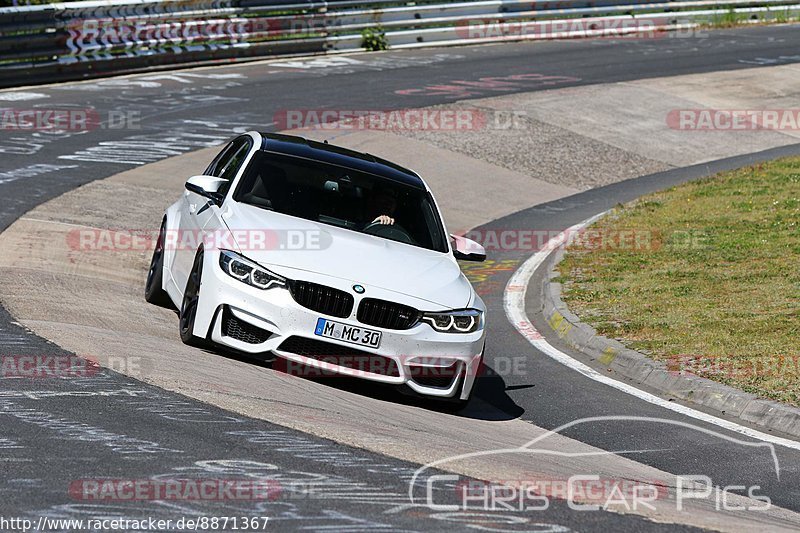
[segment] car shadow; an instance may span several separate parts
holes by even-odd
[[[509,391],[532,387],[533,385],[524,385],[508,386],[501,375],[488,365],[484,364],[482,370],[477,379],[473,393],[473,399],[462,414],[477,419],[499,421],[519,418],[526,410],[517,404],[508,393]],[[474,408],[475,412],[471,412]]]
[[[446,413],[465,418],[489,421],[502,421],[516,419],[525,412],[509,395],[507,391],[530,387],[534,385],[507,386],[503,377],[488,365],[483,364],[476,379],[471,401],[462,410],[454,411],[452,405],[416,394],[406,386],[389,385],[362,379],[330,373],[321,374],[320,369],[292,362],[289,366],[283,358],[252,356],[226,350],[220,347],[206,351],[214,354],[311,381],[354,394],[393,403],[412,406],[436,412]]]

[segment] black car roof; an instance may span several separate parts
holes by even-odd
[[[263,139],[261,149],[267,151],[310,159],[345,167],[375,175],[417,188],[426,189],[422,179],[414,172],[399,165],[372,155],[355,151],[338,146],[307,139],[303,137],[274,133],[260,133]]]

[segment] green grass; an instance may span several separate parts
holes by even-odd
[[[747,20],[747,15],[737,13],[734,8],[730,8],[721,15],[715,15],[714,17],[713,26],[720,28],[731,28],[740,25],[743,21]]]
[[[717,380],[756,394],[800,406],[800,158],[791,158],[723,174],[655,194],[618,208],[591,228],[607,234],[621,230],[633,230],[653,247],[590,250],[577,244],[571,247],[560,267],[565,299],[571,309],[602,334],[668,363],[670,367]]]

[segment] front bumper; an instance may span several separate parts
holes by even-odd
[[[440,398],[467,399],[474,384],[483,352],[485,328],[468,334],[439,333],[423,322],[407,330],[385,329],[357,322],[356,316],[360,295],[355,295],[355,305],[350,316],[345,318],[324,315],[299,305],[286,288],[257,289],[230,277],[219,266],[219,253],[208,253],[203,256],[205,261],[194,334],[238,351],[254,354],[273,353],[297,365],[286,364],[290,373],[313,376],[349,376],[398,385],[406,385],[418,394]],[[318,318],[325,318],[348,325],[380,331],[382,335],[380,347],[376,349],[314,335]],[[349,291],[353,283],[303,271],[302,277],[307,281]],[[334,350],[332,355],[311,354],[308,348],[286,350],[310,344],[301,340],[308,340],[313,347],[318,342],[326,343]],[[380,288],[367,287],[367,293],[372,297],[397,301],[397,294],[382,292]],[[242,335],[241,330],[268,332],[268,335]],[[231,337],[232,316],[237,325]]]

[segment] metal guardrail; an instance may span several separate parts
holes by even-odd
[[[0,8],[0,87],[123,73],[179,65],[355,50],[362,46],[362,30],[381,27],[391,48],[514,40],[615,36],[697,27],[702,24],[794,19],[800,14],[800,5],[793,0],[685,0],[646,2],[639,0],[487,0],[465,1],[427,0],[416,2],[397,0],[152,0],[95,0],[33,6]]]

